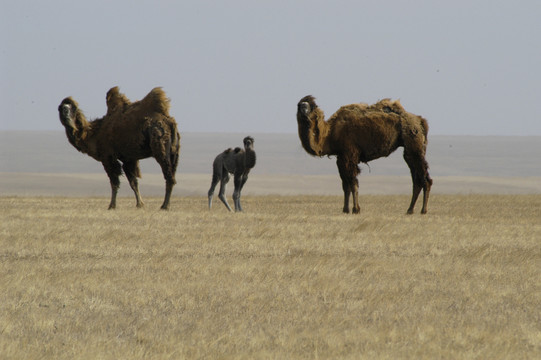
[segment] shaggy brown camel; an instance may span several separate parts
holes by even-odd
[[[433,182],[428,173],[428,164],[425,158],[428,128],[428,123],[424,118],[407,112],[401,105],[399,101],[393,101],[385,99],[373,105],[361,104],[354,104],[343,106],[325,122],[324,112],[317,106],[314,97],[309,95],[301,99],[298,105],[297,118],[299,135],[303,148],[310,154],[314,156],[337,155],[337,165],[342,182],[342,186],[344,193],[344,202],[343,211],[349,214],[349,197],[353,194],[353,213],[359,213],[360,209],[358,201],[358,182],[357,177],[360,172],[358,165],[361,162],[365,163],[381,157],[387,157],[399,147],[405,147],[403,156],[410,169],[413,183],[413,194],[407,213],[412,214],[421,189],[423,190],[423,205],[421,213],[426,214],[430,189]]]
[[[161,167],[166,183],[166,189],[164,201],[161,208],[168,209],[172,190],[176,183],[175,176],[180,150],[180,137],[175,119],[169,115],[170,102],[162,88],[155,88],[142,100],[132,103],[119,91],[117,86],[108,91],[106,99],[108,108],[107,114],[103,117],[92,121],[87,121],[77,102],[70,97],[65,98],[58,107],[60,120],[64,127],[69,141],[77,150],[90,156],[96,160],[101,162],[110,180],[112,192],[109,209],[114,209],[116,205],[116,197],[120,185],[119,176],[124,172],[136,197],[136,206],[141,208],[144,204],[138,189],[138,180],[141,176],[138,160],[150,157],[154,157]]]
[[[254,149],[254,139],[248,136],[243,139],[244,146],[244,150],[238,147],[234,149],[229,148],[217,156],[213,163],[213,174],[211,186],[208,192],[208,204],[210,209],[212,205],[212,199],[216,185],[220,182],[219,198],[224,204],[229,211],[232,211],[225,196],[226,185],[229,180],[229,173],[234,174],[234,190],[233,195],[235,211],[242,211],[240,200],[242,189],[246,182],[250,171],[255,165],[256,161],[256,155]]]

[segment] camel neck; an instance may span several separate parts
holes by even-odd
[[[245,152],[245,164],[246,168],[252,168],[255,166],[256,160],[256,154],[254,150],[250,149],[246,149]]]
[[[89,155],[96,158],[95,134],[99,131],[102,123],[102,119],[98,119],[87,123],[86,119],[79,119],[79,127],[76,129],[66,129],[67,136],[69,141],[77,150],[81,152]]]
[[[303,148],[310,154],[316,156],[323,156],[329,154],[329,150],[327,144],[327,139],[329,131],[329,124],[319,116],[314,121],[308,122],[299,122],[299,135]]]

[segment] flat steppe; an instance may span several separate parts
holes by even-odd
[[[439,358],[534,359],[541,355],[541,195],[435,195],[431,199],[429,214],[405,216],[409,195],[363,195],[360,215],[341,214],[341,196],[246,196],[243,213],[230,213],[219,203],[209,212],[203,196],[175,198],[170,211],[160,211],[161,197],[147,197],[145,209],[135,209],[133,198],[121,198],[115,211],[106,210],[108,197],[0,197],[0,352],[5,359],[191,359],[203,358],[280,359]]]
[[[342,359],[449,358],[531,359],[541,357],[541,171],[538,160],[541,153],[539,137],[431,137],[428,157],[435,182],[427,214],[405,215],[412,185],[400,152],[360,167],[361,215],[341,214],[342,196],[334,159],[314,159],[303,153],[294,134],[254,135],[258,161],[243,194],[244,213],[229,213],[218,200],[209,212],[205,195],[210,183],[210,166],[215,155],[227,147],[239,145],[244,134],[184,134],[178,178],[169,211],[159,211],[165,185],[153,160],[142,161],[141,190],[147,206],[139,210],[124,178],[117,210],[108,212],[109,185],[100,164],[72,149],[61,132],[33,133],[0,133],[0,356],[6,359],[156,359],[197,358]]]

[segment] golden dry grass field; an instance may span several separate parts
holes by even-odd
[[[245,213],[228,213],[218,200],[211,212],[206,207],[206,197],[174,197],[170,212],[158,211],[162,197],[146,198],[146,208],[135,210],[133,198],[121,198],[116,211],[107,211],[108,197],[89,198],[35,197],[0,197],[0,352],[2,359],[123,359],[242,358],[246,359],[471,358],[539,358],[541,354],[541,195],[434,195],[429,205],[429,215],[404,216],[410,196],[400,195],[361,196],[361,215],[341,214],[341,196],[246,196],[243,200]]]

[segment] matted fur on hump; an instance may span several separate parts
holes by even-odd
[[[159,113],[169,117],[170,100],[166,95],[164,91],[160,87],[156,87],[149,92],[142,100],[135,102],[130,105],[130,110],[132,109],[135,111],[142,109]]]
[[[361,110],[366,111],[382,111],[388,113],[394,113],[400,115],[408,113],[403,107],[400,102],[400,100],[393,100],[386,98],[381,100],[374,104],[370,105],[363,103],[358,104]]]

